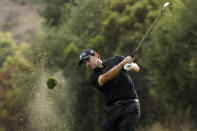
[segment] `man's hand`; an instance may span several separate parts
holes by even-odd
[[[127,56],[121,63],[124,65],[128,63],[133,63],[133,59],[134,60],[131,56]]]
[[[132,57],[128,56],[121,62],[124,65],[124,69],[128,71],[130,70],[134,72],[138,72],[140,70],[139,66],[136,63],[133,63],[133,61],[134,59]],[[125,67],[125,65],[127,66]],[[126,64],[127,64],[127,65]]]

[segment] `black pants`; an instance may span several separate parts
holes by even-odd
[[[104,110],[106,114],[106,118],[104,122],[104,131],[134,131],[134,129],[136,125],[139,120],[140,114],[140,106],[139,102],[131,102],[133,103],[128,103],[121,105],[117,105],[105,106]]]

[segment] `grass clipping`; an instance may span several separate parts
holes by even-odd
[[[53,89],[57,84],[57,79],[55,77],[51,76],[52,77],[49,77],[47,81],[47,85],[48,89]]]

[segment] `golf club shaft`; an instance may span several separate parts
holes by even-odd
[[[148,35],[157,21],[158,21],[159,18],[163,13],[166,7],[165,5],[162,10],[161,9],[160,13],[156,18],[147,31],[141,41],[140,41],[133,54],[132,53],[132,58],[134,58],[141,45]]]
[[[152,24],[147,31],[142,39],[139,43],[134,52],[131,56],[133,58],[134,58],[139,49],[141,45],[148,35],[155,24],[158,20],[159,18],[163,13],[165,9],[170,3],[168,2],[167,1],[164,5],[163,9],[161,10],[159,15],[158,15]],[[132,63],[127,63],[129,64],[124,65],[124,69],[128,71],[131,69],[132,65]]]

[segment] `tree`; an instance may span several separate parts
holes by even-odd
[[[152,33],[150,41],[144,45],[143,50],[144,56],[142,60],[145,66],[148,70],[148,74],[150,93],[160,105],[164,112],[160,112],[163,120],[164,118],[170,124],[172,129],[178,131],[182,130],[182,126],[184,126],[189,120],[194,118],[193,115],[189,118],[189,114],[193,114],[196,113],[196,102],[193,100],[197,98],[192,94],[196,92],[196,77],[197,79],[196,71],[196,63],[194,59],[196,59],[196,51],[197,49],[195,44],[197,37],[197,27],[196,22],[197,18],[196,11],[196,3],[194,0],[184,1],[173,1],[173,6],[170,12],[167,11],[165,17],[158,24]],[[161,118],[158,118],[160,122]]]
[[[25,124],[28,123],[26,115],[25,117],[26,111],[26,106],[27,102],[25,101],[28,97],[27,92],[24,93],[24,91],[23,87],[30,88],[30,87],[27,82],[27,80],[29,77],[32,71],[32,66],[30,62],[25,59],[23,51],[27,51],[28,47],[27,44],[22,44],[18,45],[11,39],[11,35],[6,33],[7,34],[1,34],[0,45],[6,52],[1,57],[2,67],[1,65],[0,72],[0,103],[0,126],[2,130],[7,130],[24,129]]]
[[[45,20],[46,25],[51,26],[49,27],[59,26],[57,25],[61,24],[61,18],[63,14],[61,13],[64,13],[60,10],[65,6],[63,5],[70,3],[68,2],[73,3],[74,3],[74,0],[55,0],[57,1],[51,0],[43,0],[43,4],[46,6],[44,10],[41,12],[41,16],[46,19]]]
[[[7,32],[8,33],[4,33],[0,32],[0,66],[1,68],[7,56],[12,55],[13,55],[13,53],[16,47],[16,43],[12,40],[11,35],[11,34]]]
[[[153,21],[155,12],[158,12],[158,2],[154,1],[146,1],[148,0],[139,1],[121,0],[123,1],[115,0],[117,1],[112,1],[109,7],[105,12],[105,18],[102,23],[101,30],[101,31],[96,37],[91,40],[90,47],[96,48],[98,51],[102,49],[102,53],[105,57],[109,57],[115,54],[129,55],[136,46],[137,42],[141,39],[148,26]]]
[[[63,70],[64,76],[69,80],[71,84],[67,87],[70,93],[70,99],[75,101],[72,104],[72,112],[73,120],[71,121],[66,118],[66,113],[64,109],[65,104],[59,103],[60,110],[67,121],[70,122],[69,127],[71,131],[80,130],[89,131],[101,129],[102,122],[100,119],[104,116],[100,114],[102,114],[101,103],[99,98],[100,94],[95,93],[95,90],[92,89],[87,82],[89,73],[84,68],[78,67],[78,62],[80,50],[84,49],[89,41],[91,37],[95,36],[100,30],[100,27],[103,16],[103,12],[105,8],[107,1],[103,0],[100,1],[96,0],[84,0],[80,1],[76,1],[77,4],[67,3],[66,4],[62,2],[61,10],[59,20],[60,22],[56,24],[57,25],[52,27],[46,24],[45,29],[38,42],[38,44],[34,45],[32,49],[34,56],[35,63],[42,63],[43,58],[45,60],[44,67],[51,71]],[[97,114],[95,119],[92,114]],[[55,10],[49,10],[55,14]],[[68,97],[64,95],[65,99]],[[84,120],[82,121],[82,117]]]

